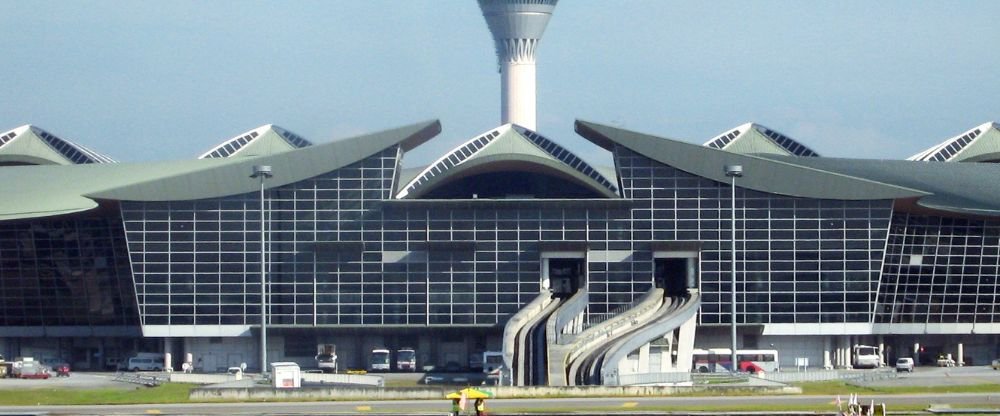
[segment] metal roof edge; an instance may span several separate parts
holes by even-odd
[[[725,183],[731,182],[722,168],[726,165],[744,165],[744,175],[738,182],[738,186],[764,192],[797,197],[854,200],[875,200],[930,195],[925,191],[871,180],[801,165],[785,159],[780,160],[754,155],[740,154],[656,136],[649,135],[577,119],[575,125],[577,133],[594,143],[609,150],[613,149],[614,144],[618,144],[665,164],[698,176]],[[796,178],[792,182],[787,178]]]
[[[122,184],[86,193],[87,197],[116,200],[151,201],[188,200],[235,195],[255,191],[260,183],[249,178],[253,165],[271,165],[275,175],[265,183],[268,188],[285,185],[338,169],[363,159],[392,146],[398,145],[411,148],[424,142],[440,132],[442,127],[437,119],[382,131],[274,154],[254,157],[201,159],[181,162],[198,162],[201,166],[165,175],[159,175],[142,181]]]

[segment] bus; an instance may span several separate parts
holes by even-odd
[[[771,349],[737,349],[738,370],[752,374],[763,372],[772,372],[780,370],[777,350]],[[692,356],[692,372],[706,373],[717,372],[731,372],[731,348],[713,348],[711,349],[694,349]]]
[[[388,349],[380,348],[372,349],[369,371],[375,372],[379,371],[384,372],[390,371],[390,352]]]
[[[412,372],[416,371],[416,356],[414,348],[402,348],[397,351],[396,357],[397,369],[399,371],[408,371]]]

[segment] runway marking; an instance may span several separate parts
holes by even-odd
[[[629,408],[633,408],[637,406],[638,404],[638,402],[625,402],[622,406],[622,407]]]
[[[149,409],[145,411],[145,414],[161,414],[162,412],[160,410],[156,409]]]
[[[358,411],[371,411],[371,406],[363,405],[361,406],[357,406],[356,409]]]

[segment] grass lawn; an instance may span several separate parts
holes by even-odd
[[[863,394],[908,394],[931,393],[1000,393],[1000,384],[945,385],[931,386],[863,387],[848,384],[842,381],[824,381],[822,382],[792,383],[792,385],[800,387],[805,395],[847,395],[852,393]]]
[[[161,403],[188,403],[189,391],[198,385],[178,383],[166,383],[156,387],[138,387],[132,390],[107,388],[95,389],[61,388],[57,389],[49,388],[6,390],[0,390],[0,405],[14,406],[19,405],[81,405],[104,404],[138,404]]]
[[[4,394],[0,394],[0,406],[31,405],[79,405],[102,404],[148,404],[189,403],[189,391],[198,385],[177,383],[166,383],[157,387],[138,387],[134,389],[102,389],[50,388],[2,390]],[[709,401],[698,406],[698,410],[707,411],[781,411],[835,410],[834,399],[835,395],[841,395],[845,403],[849,394],[856,393],[863,396],[875,394],[886,395],[897,394],[942,393],[1000,393],[1000,384],[960,385],[919,387],[875,387],[869,388],[850,385],[840,381],[798,383],[794,385],[801,387],[805,395],[830,395],[829,409],[816,409],[815,405],[724,404],[713,404]],[[643,406],[634,409],[611,408],[603,409],[609,411],[638,410],[647,411],[683,411],[692,409],[679,406]],[[561,409],[525,409],[503,408],[503,412],[544,413]],[[913,411],[926,409],[926,405],[915,405],[911,406],[893,406],[894,411]],[[705,392],[704,394],[693,393],[682,396],[718,396],[720,392]],[[997,405],[983,406],[972,406],[997,408]]]

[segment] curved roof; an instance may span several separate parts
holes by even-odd
[[[795,140],[776,131],[755,123],[747,123],[727,131],[706,142],[704,146],[720,149],[737,153],[752,154],[773,154],[812,157],[820,156],[811,149]]]
[[[917,161],[938,161],[971,162],[996,161],[1000,160],[1000,128],[996,122],[988,122],[973,128],[913,156],[907,159]]]
[[[198,157],[201,159],[210,158],[242,156],[241,157],[266,155],[311,146],[311,142],[293,133],[272,124],[268,124],[236,136],[222,143]]]
[[[437,186],[461,177],[512,166],[536,166],[540,170],[569,179],[607,197],[617,197],[617,186],[584,161],[563,147],[528,129],[512,124],[506,124],[476,137],[460,145],[431,164],[405,184],[397,193],[396,198],[416,198],[428,192]]]
[[[253,165],[272,165],[274,176],[265,183],[267,187],[275,187],[317,176],[348,165],[396,145],[406,151],[424,142],[440,132],[440,123],[435,120],[276,154],[250,158],[214,158],[137,164],[121,163],[96,165],[50,166],[16,166],[0,169],[0,195],[18,195],[18,198],[0,198],[0,220],[7,220],[50,216],[85,211],[97,207],[97,200],[161,201],[190,200],[241,194],[258,190],[261,183],[249,177]]]
[[[61,165],[101,163],[115,163],[114,159],[73,142],[58,137],[40,128],[30,125],[24,125],[0,134],[0,164],[27,164],[34,165],[57,164]]]
[[[914,198],[917,205],[925,208],[970,215],[1000,216],[1000,168],[998,164],[925,163],[916,161],[796,157],[777,155],[741,155],[579,120],[575,128],[582,136],[607,149],[620,145],[686,172],[721,182],[730,182],[723,171],[725,165],[743,165],[744,175],[738,180],[738,186],[760,191],[790,196],[823,199],[866,200]]]

